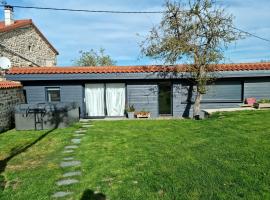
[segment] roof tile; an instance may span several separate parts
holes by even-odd
[[[20,82],[10,81],[0,81],[0,89],[4,89],[15,88],[23,87],[22,86]]]
[[[109,73],[139,73],[162,72],[183,72],[187,71],[187,67],[184,65],[166,66],[157,65],[153,66],[98,66],[92,67],[94,66],[85,67],[77,66],[79,67],[72,66],[74,67],[31,67],[11,68],[6,74],[81,74],[94,73],[98,74]],[[270,63],[244,63],[240,64],[220,64],[215,67],[215,71],[241,71],[264,70],[270,70]]]
[[[5,25],[4,21],[0,21],[0,32],[4,32],[12,30],[18,28],[23,27],[29,25],[33,24],[32,23],[32,20],[30,19],[26,19],[22,20],[15,20],[13,24],[8,26],[5,26]]]
[[[32,20],[33,19],[25,19],[21,20],[15,20],[13,24],[8,26],[5,25],[4,21],[0,21],[0,33],[2,32],[6,32],[11,31],[15,29],[27,26],[31,26],[30,25],[34,27],[37,32],[44,40],[57,55],[59,54],[58,52],[53,46],[41,32],[35,25]]]

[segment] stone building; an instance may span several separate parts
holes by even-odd
[[[0,133],[13,127],[14,127],[14,107],[17,105],[25,102],[25,98],[23,94],[22,86],[19,82],[9,81],[0,81]]]
[[[0,57],[6,57],[10,59],[12,67],[27,67],[31,66],[35,67],[44,66],[55,66],[57,61],[56,59],[58,52],[34,24],[31,19],[23,20],[13,20],[13,6],[5,6],[4,11],[4,21],[0,21]]]

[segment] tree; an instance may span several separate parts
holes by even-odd
[[[264,63],[269,63],[270,61],[270,60],[265,59],[267,60],[265,60],[263,59],[259,62]]]
[[[115,62],[110,56],[105,54],[105,49],[102,48],[97,52],[92,49],[89,51],[83,52],[85,51],[80,51],[79,53],[81,54],[79,59],[77,60],[75,60],[75,65],[82,66],[112,66],[116,64],[116,60]]]
[[[173,2],[167,1],[165,5],[166,10],[163,15],[161,22],[158,26],[153,27],[149,34],[141,45],[143,54],[150,57],[164,60],[164,64],[174,64],[182,59],[186,66],[188,72],[191,76],[191,80],[195,88],[196,95],[193,110],[193,117],[198,119],[200,111],[200,105],[202,97],[206,92],[206,88],[207,84],[215,79],[216,75],[216,65],[223,59],[224,51],[228,46],[228,44],[242,37],[242,36],[233,26],[233,16],[226,13],[224,9],[216,5],[214,0],[188,0],[190,1],[179,0],[179,2]]]

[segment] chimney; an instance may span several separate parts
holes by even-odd
[[[4,7],[4,11],[5,25],[6,26],[12,25],[14,23],[13,14],[13,7],[9,5],[5,5]]]

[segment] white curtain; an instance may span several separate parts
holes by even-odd
[[[105,116],[104,109],[104,84],[86,84],[85,87],[85,93],[86,109],[88,116],[93,117],[101,116]]]
[[[107,115],[110,116],[124,116],[125,102],[125,84],[119,83],[113,83],[111,84],[106,84],[106,97]]]

